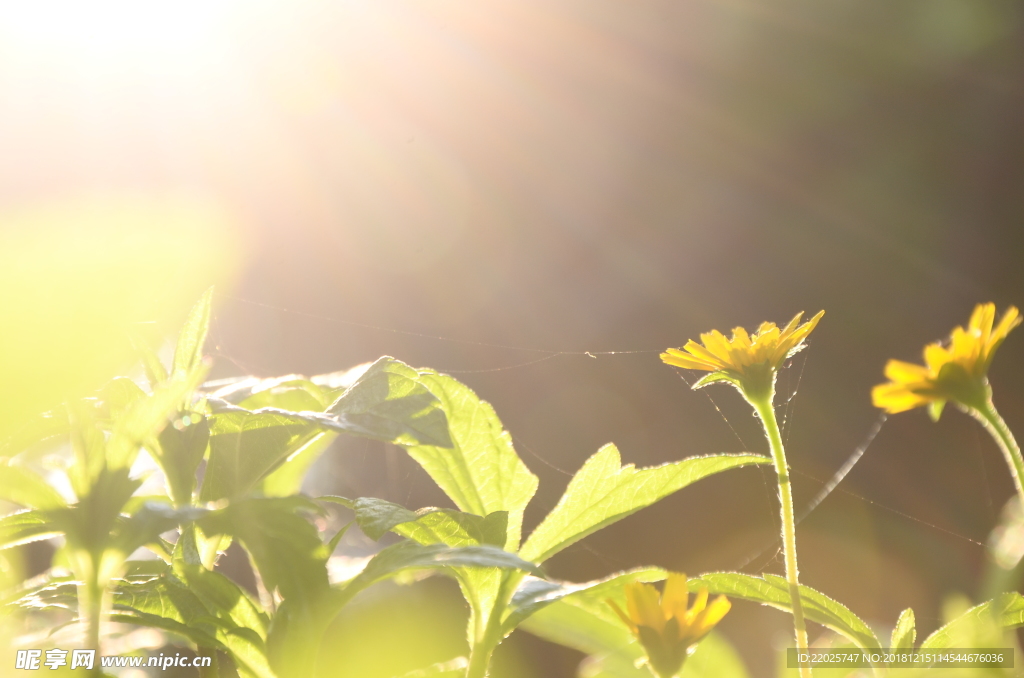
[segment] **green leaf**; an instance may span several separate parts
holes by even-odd
[[[694,390],[702,388],[710,384],[720,382],[727,382],[735,386],[739,387],[739,382],[735,377],[723,372],[712,372],[700,378],[690,387]]]
[[[500,547],[505,544],[508,515],[505,511],[495,512],[484,517],[448,509],[424,508],[414,512],[396,504],[375,498],[360,498],[353,501],[344,500],[337,503],[344,503],[354,510],[359,527],[367,536],[376,541],[390,531],[424,545],[441,543],[450,546],[494,545]],[[338,498],[323,497],[320,499],[330,501]]]
[[[606,598],[621,590],[623,585],[630,582],[641,581],[647,582],[664,580],[666,574],[664,570],[657,568],[644,568],[618,573],[604,579],[577,584],[530,577],[524,579],[512,597],[509,606],[509,612],[502,625],[503,635],[508,635],[527,618],[553,603],[568,598],[603,602]]]
[[[250,629],[261,639],[266,640],[269,619],[256,602],[235,583],[220,573],[208,570],[200,565],[192,565],[178,560],[173,567],[175,573],[200,600],[209,612],[237,627]]]
[[[520,551],[521,557],[536,562],[542,562],[561,550],[599,529],[618,521],[700,479],[728,469],[753,464],[771,463],[769,458],[747,454],[717,455],[691,458],[650,468],[637,469],[631,464],[622,467],[617,447],[609,443],[588,459],[571,480],[561,500],[528,538]]]
[[[209,287],[191,310],[180,332],[174,354],[171,373],[171,377],[180,377],[191,373],[202,363],[203,349],[208,331],[210,318],[213,292],[213,287]]]
[[[7,515],[0,519],[0,550],[32,542],[50,538],[61,534],[61,530],[52,522],[47,514],[41,511],[33,510],[27,510]]]
[[[654,582],[664,579],[666,572],[656,567],[615,574],[604,580],[582,584],[559,585],[553,582],[559,588],[546,587],[533,580],[534,584],[521,587],[515,596],[520,605],[544,601],[549,594],[552,598],[522,621],[520,628],[547,640],[576,649],[590,656],[581,665],[578,676],[589,678],[650,678],[651,674],[645,667],[636,667],[636,662],[644,657],[643,649],[607,603],[609,599],[626,608],[624,585],[632,581]],[[713,631],[700,644],[684,666],[680,678],[747,678],[748,674],[736,651],[720,636]],[[550,588],[550,593],[545,593],[544,588]]]
[[[391,357],[381,357],[326,411],[334,416],[353,433],[380,440],[405,445],[419,444],[452,447],[448,423],[440,400],[428,387],[419,382],[420,373]]]
[[[200,494],[201,500],[206,502],[224,498],[235,498],[246,494],[264,477],[292,454],[298,451],[317,434],[317,424],[290,413],[264,411],[250,412],[242,410],[210,415],[210,455]]]
[[[27,508],[44,509],[55,508],[66,505],[63,497],[41,476],[30,469],[14,464],[7,460],[0,463],[0,500],[7,501]]]
[[[108,413],[110,419],[115,419],[125,411],[131,404],[140,399],[146,397],[146,393],[132,380],[124,377],[117,377],[107,383],[99,393],[100,399]]]
[[[209,512],[205,509],[192,507],[174,508],[162,503],[147,502],[135,513],[119,520],[109,539],[109,548],[120,551],[125,558],[138,548],[156,541],[161,534],[177,527],[183,523],[194,521]]]
[[[227,534],[240,540],[252,557],[268,591],[279,590],[285,599],[297,597],[309,600],[324,596],[329,588],[326,565],[329,554],[315,526],[300,513],[319,513],[319,508],[313,502],[301,497],[284,498],[254,498],[234,502],[226,508],[212,512],[198,523],[206,535]]]
[[[134,461],[140,448],[154,440],[169,422],[170,416],[177,412],[181,402],[199,385],[205,373],[205,366],[199,365],[194,371],[156,387],[151,395],[133,400],[118,413],[113,421],[112,432],[106,444],[106,464],[112,468],[130,468]]]
[[[257,493],[269,497],[283,497],[296,494],[301,490],[304,479],[310,468],[330,446],[337,437],[337,433],[324,431],[316,434],[298,449],[290,454],[278,467],[263,478],[257,486]]]
[[[920,650],[929,650],[953,647],[974,647],[970,644],[960,644],[986,626],[993,625],[1006,629],[1024,626],[1024,598],[1017,591],[1003,594],[991,600],[971,608],[931,634],[921,645]]]
[[[891,636],[890,649],[894,650],[913,650],[916,639],[915,616],[912,608],[907,608],[901,613],[893,630]]]
[[[749,674],[737,651],[722,635],[711,631],[698,645],[691,656],[687,659],[678,678],[748,678]],[[651,678],[651,672],[644,666],[637,666],[636,661],[642,657],[642,652],[613,651],[589,657],[582,663],[578,675],[582,678]]]
[[[66,403],[67,419],[69,423],[70,440],[75,462],[69,472],[71,483],[76,496],[81,497],[87,494],[91,485],[98,478],[106,464],[106,441],[96,419],[96,401],[89,399]]]
[[[471,567],[513,569],[539,573],[538,567],[523,560],[514,554],[492,546],[449,547],[443,544],[421,545],[411,541],[404,541],[384,549],[368,562],[366,568],[342,589],[338,605],[344,604],[358,593],[373,584],[396,575],[404,570],[455,567]]]
[[[268,621],[266,616],[240,588],[224,576],[201,567],[177,562],[174,569],[181,579],[166,572],[160,576],[119,581],[114,598],[114,608],[121,613],[119,620],[163,629],[180,634],[202,646],[217,648],[229,652],[243,674],[260,678],[276,678],[268,665],[263,639],[266,635]]]
[[[187,505],[191,503],[192,495],[196,480],[196,471],[205,454],[210,438],[210,430],[208,422],[201,414],[194,413],[188,415],[188,425],[178,424],[166,427],[159,433],[157,445],[151,446],[157,461],[164,473],[171,498],[177,505]]]
[[[19,592],[16,599],[11,604],[15,606],[30,610],[37,610],[51,608],[64,609],[76,614],[78,609],[78,582],[65,579],[52,578],[41,584]]]
[[[274,385],[264,388],[255,390],[238,404],[242,407],[251,410],[263,408],[275,408],[293,411],[306,411],[323,412],[334,402],[337,396],[338,389],[330,389],[322,387],[306,379],[272,380]]]
[[[415,370],[393,359],[380,359],[363,378],[369,377],[378,364],[391,375],[400,375],[403,384],[417,384],[425,388],[440,404],[448,425],[450,441],[447,445],[400,443],[462,511],[483,516],[499,511],[508,511],[508,531],[505,547],[510,550],[518,549],[524,509],[536,491],[538,480],[527,468],[513,448],[510,435],[505,430],[490,404],[479,399],[472,390],[450,377],[428,370]]]
[[[322,639],[339,608],[338,601],[340,593],[332,589],[316,600],[297,598],[287,599],[277,609],[270,627],[267,640],[267,653],[271,666],[280,678],[306,678],[316,673],[316,663]]]
[[[551,601],[545,605],[536,607],[530,615],[521,620],[520,627],[547,640],[576,649],[589,655],[624,652],[633,660],[643,656],[639,644],[606,601],[610,599],[626,609],[624,585],[632,581],[652,582],[664,579],[667,574],[662,570],[652,568],[621,573]],[[525,599],[520,598],[521,606]]]
[[[165,367],[156,352],[145,338],[139,335],[133,335],[130,338],[132,344],[138,354],[143,366],[145,374],[151,389],[164,382],[169,378]]]
[[[691,586],[703,584],[707,586],[710,593],[721,594],[770,606],[791,613],[791,604],[788,584],[784,578],[768,574],[758,577],[740,573],[708,573],[694,580]],[[843,605],[807,586],[800,585],[800,593],[805,617],[828,628],[845,637],[864,650],[877,650],[881,647],[878,640],[868,625]]]

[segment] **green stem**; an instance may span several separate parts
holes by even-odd
[[[99,658],[102,652],[101,643],[101,626],[103,615],[103,604],[104,592],[94,576],[90,576],[81,587],[79,598],[83,605],[85,615],[84,619],[86,628],[84,648],[95,650],[94,666],[90,674],[96,676],[101,675]]]
[[[979,407],[968,408],[969,413],[977,419],[988,431],[1002,451],[1009,466],[1016,490],[1022,506],[1024,505],[1024,458],[1019,447],[1007,425],[996,410],[990,398]]]
[[[808,640],[799,588],[794,509],[790,478],[779,426],[772,403],[774,394],[773,390],[764,398],[750,401],[763,425],[777,473],[779,488],[781,524],[781,534],[783,545],[786,578],[789,586],[797,650],[800,655],[808,652]],[[800,663],[800,678],[810,678],[812,674],[809,664]]]
[[[487,678],[492,657],[494,652],[503,639],[502,626],[504,613],[511,597],[524,575],[520,572],[504,572],[495,600],[482,634],[475,638],[470,652],[469,663],[466,673],[466,678]]]

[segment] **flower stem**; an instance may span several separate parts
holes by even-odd
[[[772,403],[774,393],[770,392],[767,397],[750,401],[762,423],[767,438],[777,474],[779,487],[781,525],[786,577],[789,586],[796,642],[798,654],[806,654],[808,650],[808,640],[799,588],[794,509],[789,472],[779,426]],[[800,678],[810,678],[812,674],[809,664],[800,662]]]
[[[1009,466],[1016,490],[1023,506],[1024,506],[1024,466],[1024,458],[1018,445],[1010,430],[995,408],[989,397],[982,406],[969,408],[970,414],[976,418],[988,431],[1002,451]]]

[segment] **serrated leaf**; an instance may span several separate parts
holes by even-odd
[[[891,650],[913,650],[916,639],[915,616],[912,608],[908,608],[902,611],[892,632],[890,646]]]
[[[77,615],[78,601],[78,581],[55,581],[51,580],[18,593],[12,604],[23,609],[40,609],[55,608],[67,610]]]
[[[179,562],[174,569],[183,581],[166,571],[162,576],[135,581],[128,579],[120,581],[114,597],[114,608],[121,614],[113,616],[119,620],[164,629],[184,636],[202,646],[221,649],[229,653],[243,674],[260,678],[276,678],[267,661],[263,639],[266,634],[267,618],[242,590],[224,576],[197,566],[189,566]]]
[[[571,480],[560,501],[528,538],[520,551],[522,558],[536,562],[542,562],[561,550],[590,534],[646,507],[700,479],[728,469],[753,464],[771,463],[769,458],[747,454],[719,455],[690,458],[650,468],[637,469],[631,464],[622,467],[618,449],[609,443],[588,459]]]
[[[192,565],[179,561],[174,564],[174,572],[197,597],[210,613],[231,623],[238,627],[250,629],[262,640],[266,639],[269,618],[249,595],[236,584],[222,574],[206,569],[200,565]]]
[[[424,508],[413,512],[399,505],[376,498],[359,498],[350,503],[360,529],[375,542],[390,531],[424,545],[441,543],[450,546],[492,545],[500,547],[505,544],[508,515],[505,511],[496,512],[484,517],[448,509]]]
[[[200,646],[209,647],[227,651],[227,648],[218,641],[215,636],[199,628],[192,627],[160,615],[141,612],[115,612],[111,613],[109,617],[111,621],[159,629],[179,636]]]
[[[739,381],[735,378],[723,372],[712,372],[702,377],[693,384],[691,388],[695,390],[702,388],[710,384],[724,381],[734,385],[738,385]]]
[[[384,372],[389,378],[400,381],[405,389],[415,392],[415,386],[424,387],[439,404],[447,425],[449,441],[446,445],[426,444],[409,444],[398,441],[462,511],[482,516],[498,511],[508,511],[508,532],[505,547],[514,551],[519,545],[523,512],[536,490],[538,481],[514,451],[511,440],[490,404],[479,399],[473,391],[453,378],[428,370],[415,370],[396,360],[381,358],[351,390],[357,389],[364,380]],[[348,392],[338,402],[345,401]]]
[[[206,535],[228,534],[240,540],[252,557],[267,589],[271,591],[277,588],[285,599],[300,597],[308,600],[324,596],[329,587],[326,566],[329,555],[316,527],[300,513],[315,513],[320,511],[319,507],[303,497],[284,498],[254,498],[234,502],[226,508],[212,512],[198,523]]]
[[[255,389],[250,395],[239,402],[239,406],[251,410],[270,407],[292,411],[310,411],[323,412],[334,402],[338,395],[337,390],[324,388],[306,379],[299,378],[282,381],[275,380],[274,386]]]
[[[327,412],[351,428],[352,432],[372,438],[404,445],[419,444],[452,447],[448,423],[439,398],[428,388],[420,383],[417,371],[391,357],[382,357],[367,369],[365,373],[328,408]]]
[[[768,574],[760,577],[739,573],[710,573],[698,577],[691,586],[703,584],[713,593],[760,603],[791,613],[791,603],[788,584],[784,578]],[[878,650],[881,645],[869,626],[840,603],[809,587],[800,585],[800,593],[805,617],[842,635],[859,647],[868,650]]]
[[[1017,591],[1003,594],[970,609],[932,633],[921,645],[920,650],[928,650],[952,647],[968,647],[960,644],[964,635],[969,635],[974,627],[990,624],[1006,629],[1024,626],[1024,598]]]
[[[0,456],[11,457],[34,445],[50,439],[68,434],[70,427],[67,411],[63,408],[52,412],[46,412],[29,417],[15,430],[10,432],[9,436],[0,441]]]
[[[47,509],[64,506],[65,502],[62,496],[41,476],[30,469],[7,462],[0,462],[0,499],[26,508]]]
[[[203,349],[208,331],[211,311],[213,292],[213,287],[209,287],[191,310],[179,334],[172,363],[171,377],[179,377],[191,373],[196,367],[202,363]]]
[[[7,515],[0,519],[0,550],[60,535],[61,531],[50,519],[46,513],[35,510],[26,510]]]
[[[205,502],[225,498],[234,498],[246,494],[267,474],[316,435],[318,426],[306,419],[284,412],[238,411],[210,415],[210,455],[200,493],[201,500]]]
[[[381,550],[367,565],[362,572],[351,580],[342,590],[339,605],[345,603],[358,593],[371,585],[409,569],[421,569],[455,567],[494,568],[511,569],[539,573],[537,566],[523,560],[514,554],[492,546],[451,547],[441,544],[421,545],[411,541],[404,541]]]

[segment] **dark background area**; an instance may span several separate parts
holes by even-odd
[[[798,505],[805,505],[866,437],[879,416],[868,396],[888,357],[919,361],[922,346],[966,322],[976,302],[1024,304],[1024,4],[981,0],[792,2],[670,1],[306,2],[253,3],[221,16],[222,52],[195,79],[133,70],[101,80],[45,79],[0,49],[0,201],[12,209],[82,193],[181,192],[226,206],[236,217],[230,238],[217,237],[235,277],[219,286],[210,348],[215,377],[329,372],[388,355],[453,374],[494,405],[526,463],[542,480],[525,520],[528,530],[555,504],[571,473],[604,442],[615,441],[626,460],[644,466],[705,453],[767,449],[748,408],[724,385],[692,393],[678,372],[660,363],[657,352],[705,332],[827,310],[808,347],[780,377],[780,402],[800,386],[788,409],[786,431]],[[937,426],[921,410],[890,418],[846,480],[798,527],[802,581],[838,599],[871,623],[890,628],[905,606],[917,612],[919,638],[937,626],[946,594],[980,595],[987,537],[1012,490],[1005,462],[978,425],[950,407]],[[777,513],[772,475],[750,467],[703,481],[567,550],[549,563],[552,575],[580,582],[639,564],[695,573],[735,569],[782,572],[773,541]],[[413,508],[447,502],[412,461],[381,444],[340,441],[317,470],[314,486],[342,494],[383,497]],[[387,628],[396,637],[412,639],[424,628],[398,622],[411,606],[460,605],[455,588],[433,581],[402,602],[383,589],[363,603],[367,619],[338,622],[339,672],[356,665],[346,625]],[[772,649],[786,644],[788,616],[738,603],[721,627],[759,677],[773,674]],[[1011,335],[992,368],[996,404],[1012,428],[1024,432],[1023,343]],[[509,675],[570,677],[580,657],[522,635],[511,642]],[[429,629],[437,662],[459,652],[462,631],[457,623]],[[355,553],[368,546],[353,536],[345,545]]]

